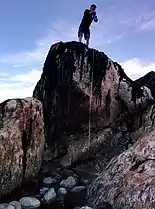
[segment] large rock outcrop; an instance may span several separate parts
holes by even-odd
[[[90,204],[94,207],[98,208],[105,202],[111,205],[115,209],[137,209],[141,208],[152,209],[154,202],[154,172],[155,166],[154,162],[155,156],[155,133],[154,129],[155,99],[154,82],[155,74],[153,71],[138,79],[133,82],[125,73],[121,66],[107,57],[103,52],[88,48],[83,43],[71,42],[64,43],[60,42],[51,46],[44,65],[42,75],[33,92],[33,96],[42,102],[43,106],[45,127],[45,134],[47,145],[52,145],[48,153],[51,158],[62,156],[61,163],[68,166],[71,165],[77,167],[77,163],[83,166],[92,160],[92,165],[98,168],[99,176],[90,186],[88,195]]]
[[[16,188],[19,187],[26,181],[38,174],[41,165],[44,146],[44,126],[42,106],[41,102],[37,101],[36,99],[30,98],[24,99],[17,99],[7,100],[0,104],[0,197],[7,195]]]
[[[126,75],[120,65],[108,58],[105,54],[94,49],[87,49],[84,44],[76,42],[68,42],[64,43],[60,42],[52,45],[46,58],[41,77],[37,84],[32,95],[43,103],[45,126],[45,134],[47,143],[52,146],[52,150],[50,150],[51,158],[66,155],[61,162],[64,164],[71,164],[81,159],[93,157],[92,155],[96,156],[97,153],[103,150],[112,149],[113,143],[117,148],[120,141],[120,137],[117,137],[118,133],[123,132],[122,136],[129,135],[129,131],[138,129],[140,126],[139,114],[134,114],[137,110],[142,113],[150,104],[152,98],[149,90],[145,86],[144,90],[138,85],[129,78]],[[133,122],[136,117],[137,125]],[[91,132],[89,132],[90,125],[91,123]],[[118,123],[122,123],[118,127]],[[118,130],[120,126],[123,127]]]
[[[143,135],[136,135],[136,143],[129,149],[118,156],[114,157],[109,163],[102,173],[99,176],[92,184],[89,189],[89,200],[91,204],[95,207],[98,205],[102,205],[102,202],[107,202],[111,204],[115,209],[138,209],[140,208],[151,209],[155,208],[155,153],[155,142],[154,119],[154,112],[155,108],[153,105],[150,111],[145,112],[144,123],[142,127],[143,131]],[[154,122],[150,125],[150,121]]]

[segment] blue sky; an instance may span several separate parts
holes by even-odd
[[[90,47],[92,47],[105,52],[111,59],[120,63],[124,68],[126,73],[134,79],[142,75],[151,70],[155,69],[155,0],[114,0],[98,0],[94,1],[86,0],[85,1],[79,0],[65,0],[65,4],[62,4],[62,0],[53,1],[49,0],[25,0],[27,1],[19,0],[6,0],[1,2],[0,9],[0,26],[1,30],[0,37],[0,102],[8,98],[31,96],[33,89],[41,74],[44,61],[50,47],[50,45],[58,41],[77,40],[77,30],[84,11],[90,4],[95,3],[97,6],[97,13],[99,20],[97,24],[93,23],[91,27],[91,38]]]

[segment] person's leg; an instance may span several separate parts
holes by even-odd
[[[86,44],[89,48],[89,38],[87,38],[86,40]]]
[[[83,33],[82,28],[79,27],[78,34],[79,43],[80,42],[82,42]]]
[[[82,42],[82,33],[79,37],[79,42]]]
[[[86,45],[89,47],[90,33],[89,27],[85,32],[84,36],[85,34]]]

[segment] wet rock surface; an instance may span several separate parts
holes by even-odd
[[[125,73],[121,66],[117,63],[112,61],[106,54],[97,50],[89,48],[88,50],[85,44],[74,42],[60,42],[51,46],[44,64],[42,75],[33,92],[33,96],[43,103],[45,126],[46,143],[48,144],[48,148],[45,153],[44,159],[51,160],[63,156],[61,164],[65,166],[70,166],[81,161],[87,161],[96,158],[97,153],[103,154],[105,150],[115,150],[115,155],[120,154],[122,150],[131,145],[130,133],[141,127],[141,116],[145,109],[154,102],[152,92],[153,80],[151,86],[145,85],[148,77],[153,76],[152,73],[145,78],[133,82]],[[125,145],[121,145],[118,134],[122,134],[121,138],[128,138]],[[124,126],[119,131],[120,123]],[[91,100],[91,113],[89,112],[90,106],[90,98]],[[89,128],[91,128],[91,133],[89,136]],[[93,87],[91,93],[91,82]],[[93,74],[93,81],[91,80]]]
[[[91,125],[92,129],[101,129],[106,127],[113,122],[120,112],[121,110],[121,103],[115,99],[117,95],[120,81],[124,76],[126,80],[131,81],[124,73],[122,67],[110,60],[105,54],[94,49],[89,49],[87,50],[84,44],[76,42],[67,42],[65,43],[58,43],[52,46],[45,61],[41,78],[34,89],[33,96],[43,103],[45,124],[46,141],[52,149],[49,153],[51,154],[51,158],[60,157],[70,152],[74,156],[74,152],[79,143],[84,146],[78,150],[80,152],[87,147],[86,144],[87,140],[86,137],[81,137],[81,135],[88,135],[89,106],[90,96],[92,96],[91,121]],[[91,93],[91,79],[93,73],[93,90]],[[77,159],[72,158],[73,162]]]

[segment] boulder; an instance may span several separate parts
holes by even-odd
[[[136,209],[140,208],[153,209],[155,206],[155,192],[154,194],[155,186],[155,130],[149,133],[143,137],[138,139],[136,143],[129,149],[118,156],[114,157],[109,163],[102,173],[96,179],[90,186],[88,191],[89,201],[92,207],[96,207],[104,202],[108,202],[116,209],[131,209],[129,208]]]
[[[120,111],[120,103],[114,98],[116,97],[120,78],[122,75],[122,69],[105,55],[104,53],[90,48],[87,52],[84,44],[76,42],[67,42],[65,43],[58,43],[51,46],[45,62],[42,75],[35,88],[33,94],[34,97],[38,99],[43,103],[45,119],[45,130],[47,141],[49,144],[60,136],[65,133],[67,136],[83,130],[88,129],[90,98],[92,95],[91,116],[91,126],[101,128],[109,125],[116,117]],[[93,73],[93,88],[91,93],[91,81],[92,71]]]
[[[24,99],[17,99],[7,100],[0,104],[0,166],[0,171],[1,175],[0,182],[0,197],[8,194],[16,188],[21,186],[24,182],[37,175],[40,169],[44,147],[44,126],[42,106],[41,102],[40,102],[34,98],[26,98]]]
[[[44,64],[43,72],[39,81],[38,81],[33,93],[33,96],[43,103],[46,142],[50,148],[45,153],[44,159],[48,160],[57,157],[66,156],[62,161],[63,166],[67,164],[70,165],[83,157],[83,152],[89,156],[93,146],[96,145],[96,151],[93,152],[96,154],[101,144],[105,145],[107,140],[107,134],[105,129],[110,128],[111,124],[113,124],[123,111],[134,114],[138,107],[142,111],[149,103],[152,98],[149,91],[145,91],[141,89],[142,85],[138,86],[125,74],[123,69],[118,63],[114,62],[103,52],[94,49],[88,48],[84,44],[75,41],[71,42],[60,42],[51,46]],[[103,136],[95,137],[97,132],[103,130]],[[108,136],[108,140],[112,140],[112,136]],[[80,145],[80,149],[77,149]]]

